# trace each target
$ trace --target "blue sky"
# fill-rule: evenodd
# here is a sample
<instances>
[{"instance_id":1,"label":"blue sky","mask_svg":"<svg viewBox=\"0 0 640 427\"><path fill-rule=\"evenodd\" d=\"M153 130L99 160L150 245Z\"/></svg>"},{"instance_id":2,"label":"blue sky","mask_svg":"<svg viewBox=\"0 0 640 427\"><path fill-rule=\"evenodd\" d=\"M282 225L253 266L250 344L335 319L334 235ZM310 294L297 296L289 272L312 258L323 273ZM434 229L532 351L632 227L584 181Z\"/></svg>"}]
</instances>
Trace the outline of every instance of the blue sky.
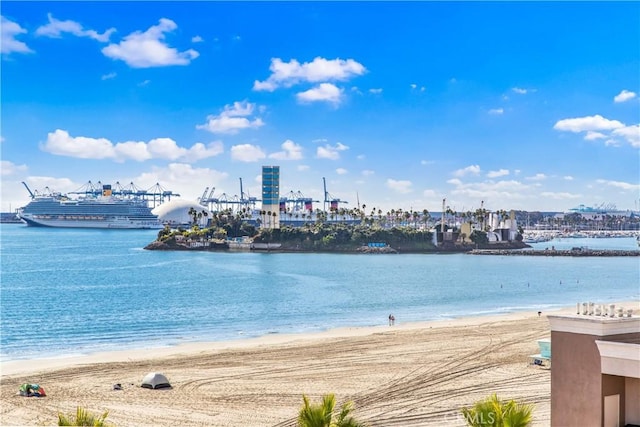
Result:
<instances>
[{"instance_id":1,"label":"blue sky","mask_svg":"<svg viewBox=\"0 0 640 427\"><path fill-rule=\"evenodd\" d=\"M38 190L75 191L88 181L137 186L146 190L158 183L188 199L197 199L207 187L215 187L215 195L239 196L239 178L250 196L259 198L261 165L281 166L281 194L298 193L323 201L323 177L332 196L348 201L347 209L363 203L367 208L439 211L443 200L455 210L508 209L564 211L578 205L614 204L620 209L640 209L640 4L636 2L454 2L2 2L1 84L2 212L29 202L21 180Z\"/></svg>"}]
</instances>

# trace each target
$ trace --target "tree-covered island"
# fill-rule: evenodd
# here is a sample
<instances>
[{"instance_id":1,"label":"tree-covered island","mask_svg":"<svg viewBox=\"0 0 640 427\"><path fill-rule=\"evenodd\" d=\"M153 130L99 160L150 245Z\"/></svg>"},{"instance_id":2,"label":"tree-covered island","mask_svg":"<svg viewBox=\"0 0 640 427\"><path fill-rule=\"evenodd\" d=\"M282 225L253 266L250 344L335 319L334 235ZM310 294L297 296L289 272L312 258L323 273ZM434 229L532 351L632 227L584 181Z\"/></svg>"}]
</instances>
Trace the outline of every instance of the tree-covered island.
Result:
<instances>
[{"instance_id":1,"label":"tree-covered island","mask_svg":"<svg viewBox=\"0 0 640 427\"><path fill-rule=\"evenodd\" d=\"M255 225L248 221L242 213L234 213L230 211L214 213L207 221L207 225L203 227L197 225L203 221L203 216L194 211L189 211L193 219L191 226L172 228L168 225L158 233L157 239L144 248L151 250L196 250L200 251L217 250L277 251L284 252L382 253L420 253L465 252L479 248L518 249L528 247L522 240L522 234L518 233L514 241L489 243L487 232L480 229L474 229L467 235L454 226L440 223L436 224L430 223L428 215L405 216L396 221L391 221L386 217L372 215L343 221L336 217L332 218L321 214L313 221L304 222L299 226L282 225L278 228L260 226L260 219Z\"/></svg>"}]
</instances>

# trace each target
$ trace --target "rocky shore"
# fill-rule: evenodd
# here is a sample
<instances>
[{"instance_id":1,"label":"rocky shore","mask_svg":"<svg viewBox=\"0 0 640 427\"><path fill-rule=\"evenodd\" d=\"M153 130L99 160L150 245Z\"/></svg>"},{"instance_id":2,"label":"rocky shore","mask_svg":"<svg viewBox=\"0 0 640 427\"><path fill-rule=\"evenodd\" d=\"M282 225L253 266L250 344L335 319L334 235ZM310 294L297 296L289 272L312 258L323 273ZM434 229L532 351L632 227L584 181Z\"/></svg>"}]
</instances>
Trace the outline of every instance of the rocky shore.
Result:
<instances>
[{"instance_id":1,"label":"rocky shore","mask_svg":"<svg viewBox=\"0 0 640 427\"><path fill-rule=\"evenodd\" d=\"M229 250L229 245L225 242L199 242L179 243L174 240L164 241L165 242L156 240L152 242L144 247L145 250L154 250L177 251L210 251Z\"/></svg>"},{"instance_id":2,"label":"rocky shore","mask_svg":"<svg viewBox=\"0 0 640 427\"><path fill-rule=\"evenodd\" d=\"M436 254L459 253L471 253L475 251L485 251L489 254L497 254L508 253L519 249L530 248L530 246L522 242L508 242L488 244L480 246L467 244L465 245L449 243L441 246L426 248L422 245L413 244L409 242L399 244L395 248L389 245L379 246L362 245L358 246L350 245L339 245L322 249L311 250L301 248L298 244L276 243L255 243L251 242L239 243L231 241L194 241L169 239L165 241L154 241L143 248L147 250L182 251L237 251L278 252L309 252L342 253L383 254Z\"/></svg>"},{"instance_id":3,"label":"rocky shore","mask_svg":"<svg viewBox=\"0 0 640 427\"><path fill-rule=\"evenodd\" d=\"M564 250L547 249L545 250L513 250L491 249L474 249L468 253L472 255L495 255L518 256L557 256L584 257L635 256L640 256L640 250L608 250L600 249L596 250L579 248L578 249Z\"/></svg>"}]
</instances>

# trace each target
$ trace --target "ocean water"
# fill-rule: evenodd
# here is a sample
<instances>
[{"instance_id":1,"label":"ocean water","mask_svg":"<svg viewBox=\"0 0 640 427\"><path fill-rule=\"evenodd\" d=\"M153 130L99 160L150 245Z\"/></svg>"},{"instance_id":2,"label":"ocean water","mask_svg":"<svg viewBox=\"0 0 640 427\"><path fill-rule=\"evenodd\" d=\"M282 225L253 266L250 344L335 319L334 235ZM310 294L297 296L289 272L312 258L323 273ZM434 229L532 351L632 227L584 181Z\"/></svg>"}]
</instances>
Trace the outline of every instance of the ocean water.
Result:
<instances>
[{"instance_id":1,"label":"ocean water","mask_svg":"<svg viewBox=\"0 0 640 427\"><path fill-rule=\"evenodd\" d=\"M58 357L129 348L144 348L170 346L186 342L231 340L273 334L319 331L335 327L385 325L391 312L399 323L528 310L546 311L584 301L603 303L640 298L640 257L581 258L403 254L399 255L178 252L146 251L142 248L156 238L156 230L87 230L30 228L22 225L2 224L0 228L0 361L46 357ZM573 239L535 244L537 248L585 246L595 248L638 249L633 238L611 239Z\"/></svg>"}]
</instances>

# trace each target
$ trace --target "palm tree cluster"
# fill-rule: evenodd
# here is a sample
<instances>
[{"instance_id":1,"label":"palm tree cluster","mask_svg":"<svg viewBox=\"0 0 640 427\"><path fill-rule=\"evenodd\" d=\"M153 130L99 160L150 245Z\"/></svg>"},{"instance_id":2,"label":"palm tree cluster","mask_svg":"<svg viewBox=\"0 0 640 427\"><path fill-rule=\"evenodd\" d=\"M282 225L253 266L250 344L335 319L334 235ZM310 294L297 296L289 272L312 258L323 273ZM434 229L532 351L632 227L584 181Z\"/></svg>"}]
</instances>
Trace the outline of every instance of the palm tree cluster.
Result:
<instances>
[{"instance_id":1,"label":"palm tree cluster","mask_svg":"<svg viewBox=\"0 0 640 427\"><path fill-rule=\"evenodd\" d=\"M180 227L174 231L168 225L158 232L158 241L165 241L177 235L181 235L191 240L206 240L211 239L224 240L228 238L233 238L246 236L251 237L257 235L257 230L255 226L250 224L245 220L248 215L247 210L234 213L230 210L215 212L208 218L209 214L205 211L199 212L192 207L189 210L189 214L193 219L191 228L187 229ZM199 219L207 218L207 226L200 228L199 224Z\"/></svg>"},{"instance_id":2,"label":"palm tree cluster","mask_svg":"<svg viewBox=\"0 0 640 427\"><path fill-rule=\"evenodd\" d=\"M494 393L489 397L475 403L473 407L469 408L463 408L462 413L467 423L470 427L526 427L530 425L532 420L533 405L520 403L513 400L503 401Z\"/></svg>"},{"instance_id":3,"label":"palm tree cluster","mask_svg":"<svg viewBox=\"0 0 640 427\"><path fill-rule=\"evenodd\" d=\"M405 226L389 228L374 227L363 224L352 225L348 224L331 222L318 222L298 227L284 226L278 229L261 229L253 239L257 243L267 243L278 242L282 244L285 249L319 251L329 249L350 251L357 247L371 243L385 243L397 249L414 250L426 250L435 249L432 240L433 236L430 231Z\"/></svg>"},{"instance_id":4,"label":"palm tree cluster","mask_svg":"<svg viewBox=\"0 0 640 427\"><path fill-rule=\"evenodd\" d=\"M337 415L334 412L336 401L334 394L328 394L323 396L322 401L316 404L311 403L306 395L303 395L303 407L300 409L298 417L298 427L365 427L365 424L358 421L350 415L353 409L353 402L350 401L343 404L340 411Z\"/></svg>"},{"instance_id":5,"label":"palm tree cluster","mask_svg":"<svg viewBox=\"0 0 640 427\"><path fill-rule=\"evenodd\" d=\"M58 426L84 426L103 427L107 427L111 425L106 420L109 411L106 411L102 414L98 416L81 407L77 407L75 416L58 413Z\"/></svg>"},{"instance_id":6,"label":"palm tree cluster","mask_svg":"<svg viewBox=\"0 0 640 427\"><path fill-rule=\"evenodd\" d=\"M158 233L158 240L165 242L175 236L180 235L190 241L199 242L247 237L258 243L281 243L284 249L312 251L325 250L341 250L350 251L368 243L384 243L398 250L419 252L434 250L432 227L455 233L459 233L460 224L469 222L472 226L470 235L460 234L463 244L467 236L475 245L483 245L488 243L487 231L489 230L488 218L489 210L483 209L459 213L447 206L443 216L434 223L428 210L416 211L412 210L392 209L384 215L380 209L374 208L367 215L366 204L361 207L352 209L334 208L327 212L317 209L314 215L310 210L303 213L259 211L259 218L253 216L251 210L246 208L236 211L229 209L217 212L210 213L205 210L199 211L192 207L188 212L193 221L190 229L179 228L175 231L167 227ZM279 216L297 220L295 226L280 221L280 228L274 227ZM510 215L504 210L495 211L501 220L507 219ZM201 229L204 221L206 225Z\"/></svg>"}]
</instances>

